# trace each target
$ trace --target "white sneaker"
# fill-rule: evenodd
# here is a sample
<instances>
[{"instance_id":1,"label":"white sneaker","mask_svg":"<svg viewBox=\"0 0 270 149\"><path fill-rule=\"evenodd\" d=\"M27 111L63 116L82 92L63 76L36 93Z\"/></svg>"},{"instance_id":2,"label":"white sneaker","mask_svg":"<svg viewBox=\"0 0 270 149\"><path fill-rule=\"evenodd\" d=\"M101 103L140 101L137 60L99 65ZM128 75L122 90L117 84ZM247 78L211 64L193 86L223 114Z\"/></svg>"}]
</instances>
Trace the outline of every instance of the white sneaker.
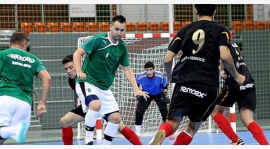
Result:
<instances>
[{"instance_id":1,"label":"white sneaker","mask_svg":"<svg viewBox=\"0 0 270 149\"><path fill-rule=\"evenodd\" d=\"M28 127L27 123L23 122L21 123L16 126L16 130L17 130L14 135L11 136L11 138L15 139L18 144L21 144L25 142L26 138L26 133L28 129Z\"/></svg>"}]
</instances>

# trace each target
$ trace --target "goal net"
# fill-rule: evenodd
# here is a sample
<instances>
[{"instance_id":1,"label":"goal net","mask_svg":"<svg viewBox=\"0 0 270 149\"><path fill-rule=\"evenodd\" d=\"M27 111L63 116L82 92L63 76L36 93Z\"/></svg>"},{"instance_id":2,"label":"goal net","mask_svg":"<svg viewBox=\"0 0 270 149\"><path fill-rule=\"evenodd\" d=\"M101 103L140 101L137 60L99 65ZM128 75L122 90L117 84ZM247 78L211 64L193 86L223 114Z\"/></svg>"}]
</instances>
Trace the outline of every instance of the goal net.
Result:
<instances>
[{"instance_id":1,"label":"goal net","mask_svg":"<svg viewBox=\"0 0 270 149\"><path fill-rule=\"evenodd\" d=\"M139 38L135 36L128 37L128 35L122 40L127 44L129 52L130 63L134 73L136 75L144 70L144 64L148 61L152 61L155 65L155 70L163 72L165 74L166 73L163 64L163 60L167 50L170 38L175 35L169 34L165 34L161 33L161 35L156 37L150 34L142 34ZM133 90L129 82L126 78L123 70L121 66L120 66L116 74L115 80L113 84L110 89L111 89L119 105L120 111L122 117L123 123L135 131L135 115L137 100L133 94ZM162 118L158 108L154 100L145 112L143 122L141 129L141 136L151 136L155 133L162 122ZM213 132L217 130L217 126L210 116L201 126L198 132ZM78 128L78 138L84 138L85 132L83 122L80 123L81 128ZM185 127L188 122L188 118L184 117L180 125L176 134L185 128ZM82 45L86 38L78 38L78 48ZM173 89L170 85L168 94L170 98L171 97ZM174 59L175 64L181 56L178 54ZM121 137L120 133L117 135Z\"/></svg>"}]
</instances>

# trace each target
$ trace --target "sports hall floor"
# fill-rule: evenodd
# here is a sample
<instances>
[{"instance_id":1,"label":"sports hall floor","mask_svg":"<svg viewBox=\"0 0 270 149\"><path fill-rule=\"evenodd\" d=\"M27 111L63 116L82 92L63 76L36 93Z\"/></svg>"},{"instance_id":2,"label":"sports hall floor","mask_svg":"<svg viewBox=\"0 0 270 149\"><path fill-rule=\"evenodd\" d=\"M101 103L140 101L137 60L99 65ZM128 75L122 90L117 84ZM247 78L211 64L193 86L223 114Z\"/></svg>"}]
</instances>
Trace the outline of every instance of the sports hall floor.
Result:
<instances>
[{"instance_id":1,"label":"sports hall floor","mask_svg":"<svg viewBox=\"0 0 270 149\"><path fill-rule=\"evenodd\" d=\"M223 133L219 132L220 133L200 133L196 134L191 144L192 145L228 145L229 141L229 140ZM247 145L259 145L252 135L249 131L241 131L236 133L244 140L246 146ZM118 137L113 140L112 145L130 145L132 144L123 137ZM62 141L55 141L51 142L37 142L27 143L24 145L63 145ZM163 143L162 145L172 145L174 141L175 140L171 140L168 138L166 138ZM142 137L141 140L143 144L147 145L148 143L151 139L151 137ZM80 141L74 140L74 145L84 145L84 140L78 140ZM269 142L270 142L270 130L264 130L264 132ZM95 145L99 145L102 143L99 141L95 140L94 143Z\"/></svg>"}]
</instances>

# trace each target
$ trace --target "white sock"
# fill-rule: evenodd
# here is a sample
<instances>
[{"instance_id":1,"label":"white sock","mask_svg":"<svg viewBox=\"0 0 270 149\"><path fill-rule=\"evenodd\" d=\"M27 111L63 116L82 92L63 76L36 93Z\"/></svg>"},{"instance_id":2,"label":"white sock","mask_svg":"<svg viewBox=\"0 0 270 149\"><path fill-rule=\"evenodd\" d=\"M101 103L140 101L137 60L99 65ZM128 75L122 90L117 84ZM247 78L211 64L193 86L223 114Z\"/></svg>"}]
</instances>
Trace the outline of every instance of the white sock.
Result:
<instances>
[{"instance_id":1,"label":"white sock","mask_svg":"<svg viewBox=\"0 0 270 149\"><path fill-rule=\"evenodd\" d=\"M109 121L105 129L104 134L105 135L112 137L112 140L116 135L118 131L119 125L120 124L115 124L110 122ZM102 145L110 145L112 142L109 140L104 139Z\"/></svg>"},{"instance_id":2,"label":"white sock","mask_svg":"<svg viewBox=\"0 0 270 149\"><path fill-rule=\"evenodd\" d=\"M96 123L96 120L99 114L99 112L95 111L89 109L87 113L86 114L85 119L85 123L86 127L95 127ZM88 143L89 141L93 141L93 138L94 130L92 131L87 131L86 129L85 143Z\"/></svg>"},{"instance_id":3,"label":"white sock","mask_svg":"<svg viewBox=\"0 0 270 149\"><path fill-rule=\"evenodd\" d=\"M136 134L139 136L140 136L140 132L141 128L142 125L135 125Z\"/></svg>"},{"instance_id":4,"label":"white sock","mask_svg":"<svg viewBox=\"0 0 270 149\"><path fill-rule=\"evenodd\" d=\"M13 135L15 134L16 126L8 126L6 127L1 127L0 130L0 136L3 138L8 138Z\"/></svg>"}]
</instances>

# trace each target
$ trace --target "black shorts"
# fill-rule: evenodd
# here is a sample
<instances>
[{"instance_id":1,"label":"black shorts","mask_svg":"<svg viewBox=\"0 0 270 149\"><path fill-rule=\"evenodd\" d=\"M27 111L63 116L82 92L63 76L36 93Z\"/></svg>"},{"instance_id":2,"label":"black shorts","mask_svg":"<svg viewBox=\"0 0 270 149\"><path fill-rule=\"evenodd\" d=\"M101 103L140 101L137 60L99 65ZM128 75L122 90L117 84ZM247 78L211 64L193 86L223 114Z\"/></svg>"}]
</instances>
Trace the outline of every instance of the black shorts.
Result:
<instances>
[{"instance_id":1,"label":"black shorts","mask_svg":"<svg viewBox=\"0 0 270 149\"><path fill-rule=\"evenodd\" d=\"M70 111L71 112L75 114L79 115L83 117L85 117L86 113L84 113L82 109L82 105L79 106L75 108Z\"/></svg>"},{"instance_id":2,"label":"black shorts","mask_svg":"<svg viewBox=\"0 0 270 149\"><path fill-rule=\"evenodd\" d=\"M231 107L233 106L235 102L237 102L238 110L240 111L241 108L244 108L252 110L254 112L256 108L256 94L255 85L249 84L249 88L241 89L240 91L240 86L238 85L233 85L235 86L223 84L224 85L219 94L219 96L217 100L217 105L225 106L226 107Z\"/></svg>"},{"instance_id":3,"label":"black shorts","mask_svg":"<svg viewBox=\"0 0 270 149\"><path fill-rule=\"evenodd\" d=\"M218 93L218 88L216 87L196 83L186 83L184 84L177 84L175 85L171 101L169 108L168 117L166 118L170 118L179 114L182 114L182 116L188 116L189 118L192 122L196 122L205 121L209 116L212 112L215 106Z\"/></svg>"}]
</instances>

